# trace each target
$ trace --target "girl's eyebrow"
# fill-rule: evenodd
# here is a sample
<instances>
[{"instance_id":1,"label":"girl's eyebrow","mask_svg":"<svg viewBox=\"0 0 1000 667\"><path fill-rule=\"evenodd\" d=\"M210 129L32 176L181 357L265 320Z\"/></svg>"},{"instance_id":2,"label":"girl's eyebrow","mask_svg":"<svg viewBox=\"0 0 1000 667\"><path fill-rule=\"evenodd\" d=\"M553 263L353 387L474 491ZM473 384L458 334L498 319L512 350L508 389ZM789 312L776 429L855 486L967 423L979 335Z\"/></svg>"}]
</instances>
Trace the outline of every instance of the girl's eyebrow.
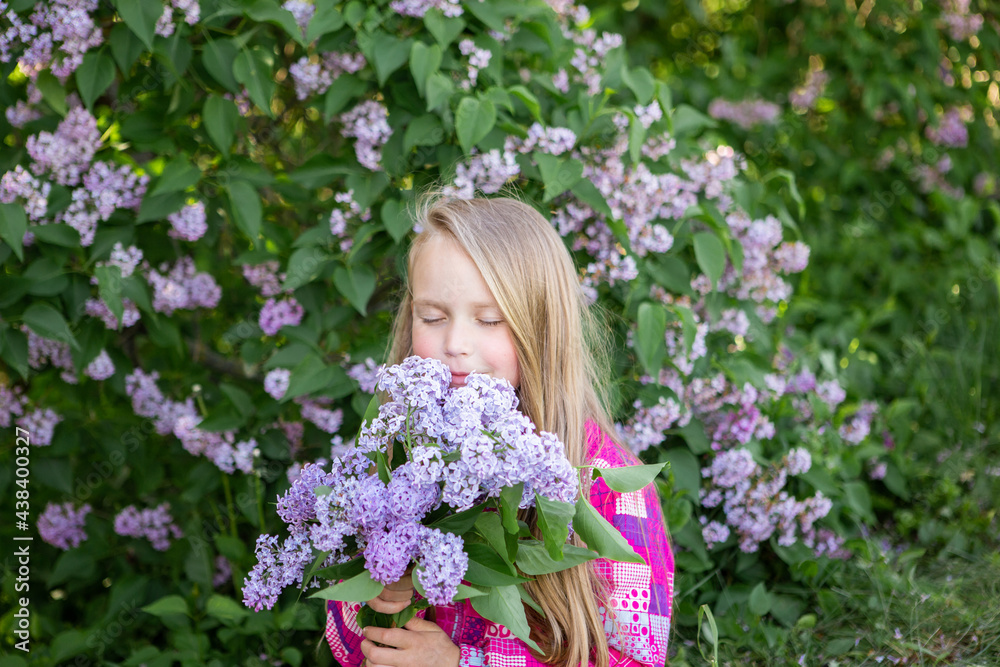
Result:
<instances>
[{"instance_id":1,"label":"girl's eyebrow","mask_svg":"<svg viewBox=\"0 0 1000 667\"><path fill-rule=\"evenodd\" d=\"M414 299L413 302L414 306L427 306L439 308L447 308L451 303L438 301L430 299ZM498 309L497 303L480 302L469 304L476 309L486 309L491 308Z\"/></svg>"}]
</instances>

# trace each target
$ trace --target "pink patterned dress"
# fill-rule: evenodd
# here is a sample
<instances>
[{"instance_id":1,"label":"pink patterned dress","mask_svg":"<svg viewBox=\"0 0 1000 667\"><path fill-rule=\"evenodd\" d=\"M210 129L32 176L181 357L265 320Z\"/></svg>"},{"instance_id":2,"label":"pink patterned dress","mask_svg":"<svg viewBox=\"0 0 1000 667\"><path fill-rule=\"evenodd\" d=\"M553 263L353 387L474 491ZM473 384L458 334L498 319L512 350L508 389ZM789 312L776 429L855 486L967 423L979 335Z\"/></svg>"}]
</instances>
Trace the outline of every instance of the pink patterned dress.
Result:
<instances>
[{"instance_id":1,"label":"pink patterned dress","mask_svg":"<svg viewBox=\"0 0 1000 667\"><path fill-rule=\"evenodd\" d=\"M602 559L592 561L597 573L607 581L610 594L610 610L602 608L610 647L610 662L612 666L662 665L666 662L674 581L674 559L665 533L660 502L654 484L632 493L614 492L600 479L592 484L589 500L607 520L615 526L643 559L645 564L624 563ZM435 621L461 649L460 667L539 667L544 664L532 655L527 646L515 637L503 626L483 618L465 601L435 608ZM362 638L356 619L361 604L329 601L327 611L326 637L334 657L344 667L355 667L362 664L364 657L360 649ZM588 462L598 467L621 467L637 463L635 458L613 442L592 422L587 422Z\"/></svg>"}]
</instances>

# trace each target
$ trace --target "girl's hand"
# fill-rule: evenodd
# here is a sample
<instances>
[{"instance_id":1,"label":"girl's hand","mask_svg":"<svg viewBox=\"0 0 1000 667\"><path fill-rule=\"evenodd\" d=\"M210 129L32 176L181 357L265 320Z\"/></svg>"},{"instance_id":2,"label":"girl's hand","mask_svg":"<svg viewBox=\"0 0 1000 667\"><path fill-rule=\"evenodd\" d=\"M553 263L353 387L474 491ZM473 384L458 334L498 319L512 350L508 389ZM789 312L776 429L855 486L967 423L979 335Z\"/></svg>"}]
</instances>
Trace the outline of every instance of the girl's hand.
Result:
<instances>
[{"instance_id":1,"label":"girl's hand","mask_svg":"<svg viewBox=\"0 0 1000 667\"><path fill-rule=\"evenodd\" d=\"M408 606L413 598L414 592L410 570L408 570L401 579L394 583L385 586L379 596L366 603L377 612L389 614L400 612Z\"/></svg>"},{"instance_id":2,"label":"girl's hand","mask_svg":"<svg viewBox=\"0 0 1000 667\"><path fill-rule=\"evenodd\" d=\"M415 617L402 628L379 628L372 625L361 630L366 638L360 646L365 658L367 667L458 667L461 657L461 651L451 640L449 636L435 623ZM374 642L385 645L378 647Z\"/></svg>"}]
</instances>

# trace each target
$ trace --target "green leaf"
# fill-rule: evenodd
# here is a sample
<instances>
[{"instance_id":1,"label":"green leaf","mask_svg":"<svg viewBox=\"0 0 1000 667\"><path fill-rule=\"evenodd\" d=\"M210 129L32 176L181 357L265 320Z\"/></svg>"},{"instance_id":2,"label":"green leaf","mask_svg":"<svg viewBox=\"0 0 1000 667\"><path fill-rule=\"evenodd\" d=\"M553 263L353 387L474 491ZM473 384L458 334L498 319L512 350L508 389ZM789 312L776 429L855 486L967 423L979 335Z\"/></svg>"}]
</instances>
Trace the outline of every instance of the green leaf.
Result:
<instances>
[{"instance_id":1,"label":"green leaf","mask_svg":"<svg viewBox=\"0 0 1000 667\"><path fill-rule=\"evenodd\" d=\"M489 545L476 542L466 542L465 550L469 557L468 567L464 579L470 583L485 586L503 586L520 584L528 580L515 574L513 568Z\"/></svg>"},{"instance_id":2,"label":"green leaf","mask_svg":"<svg viewBox=\"0 0 1000 667\"><path fill-rule=\"evenodd\" d=\"M57 635L52 642L50 652L50 656L54 664L69 664L69 658L80 654L88 650L88 638L91 634L82 630L67 630Z\"/></svg>"},{"instance_id":3,"label":"green leaf","mask_svg":"<svg viewBox=\"0 0 1000 667\"><path fill-rule=\"evenodd\" d=\"M352 74L343 74L335 79L325 95L324 102L324 117L328 122L350 102L364 93L367 89L367 84L356 76Z\"/></svg>"},{"instance_id":4,"label":"green leaf","mask_svg":"<svg viewBox=\"0 0 1000 667\"><path fill-rule=\"evenodd\" d=\"M85 578L93 575L96 571L96 564L92 556L82 549L74 549L62 553L56 560L47 581L48 586L53 587L76 578ZM71 480L68 487L73 488Z\"/></svg>"},{"instance_id":5,"label":"green leaf","mask_svg":"<svg viewBox=\"0 0 1000 667\"><path fill-rule=\"evenodd\" d=\"M238 603L230 597L217 594L213 594L206 603L205 612L209 616L215 618L228 626L232 626L237 624L251 613L248 609Z\"/></svg>"},{"instance_id":6,"label":"green leaf","mask_svg":"<svg viewBox=\"0 0 1000 667\"><path fill-rule=\"evenodd\" d=\"M442 518L430 524L430 527L441 531L458 535L462 535L469 531L475 524L484 509L484 504L480 504L471 508L453 514L449 514Z\"/></svg>"},{"instance_id":7,"label":"green leaf","mask_svg":"<svg viewBox=\"0 0 1000 667\"><path fill-rule=\"evenodd\" d=\"M179 595L169 595L141 608L145 612L161 618L168 615L175 615L177 614L190 615L187 603L185 599Z\"/></svg>"},{"instance_id":8,"label":"green leaf","mask_svg":"<svg viewBox=\"0 0 1000 667\"><path fill-rule=\"evenodd\" d=\"M284 29L288 36L292 37L295 41L304 46L306 45L305 38L301 29L296 22L294 16L287 10L283 8L274 0L256 0L244 10L245 15L257 21L270 23Z\"/></svg>"},{"instance_id":9,"label":"green leaf","mask_svg":"<svg viewBox=\"0 0 1000 667\"><path fill-rule=\"evenodd\" d=\"M517 518L517 513L523 494L523 489L524 485L523 482L511 487L504 487L500 495L500 506L502 523L506 531L511 534L517 534L519 531L519 526Z\"/></svg>"},{"instance_id":10,"label":"green leaf","mask_svg":"<svg viewBox=\"0 0 1000 667\"><path fill-rule=\"evenodd\" d=\"M320 37L340 29L346 24L343 17L333 4L315 3L316 10L307 27L305 42L311 44Z\"/></svg>"},{"instance_id":11,"label":"green leaf","mask_svg":"<svg viewBox=\"0 0 1000 667\"><path fill-rule=\"evenodd\" d=\"M349 380L345 372L341 367L334 365L326 366L316 355L309 355L292 371L289 381L289 386L281 400L284 402L302 395L308 394L322 390Z\"/></svg>"},{"instance_id":12,"label":"green leaf","mask_svg":"<svg viewBox=\"0 0 1000 667\"><path fill-rule=\"evenodd\" d=\"M421 97L425 97L427 79L430 75L438 71L441 63L443 54L440 46L436 44L429 46L420 41L414 41L410 54L410 69L419 93Z\"/></svg>"},{"instance_id":13,"label":"green leaf","mask_svg":"<svg viewBox=\"0 0 1000 667\"><path fill-rule=\"evenodd\" d=\"M163 195L156 196L148 195L144 197L140 206L140 210L136 220L137 223L141 223L165 219L170 214L180 210L186 205L187 199L187 195L182 192L170 192Z\"/></svg>"},{"instance_id":14,"label":"green leaf","mask_svg":"<svg viewBox=\"0 0 1000 667\"><path fill-rule=\"evenodd\" d=\"M119 15L125 23L150 51L152 51L155 27L158 20L163 13L163 4L158 0L113 0Z\"/></svg>"},{"instance_id":15,"label":"green leaf","mask_svg":"<svg viewBox=\"0 0 1000 667\"><path fill-rule=\"evenodd\" d=\"M522 602L516 586L511 585L490 588L488 594L471 598L471 603L476 612L487 619L503 625L513 634L534 650L541 652L539 646L529 637L530 631Z\"/></svg>"},{"instance_id":16,"label":"green leaf","mask_svg":"<svg viewBox=\"0 0 1000 667\"><path fill-rule=\"evenodd\" d=\"M415 146L435 146L444 142L445 134L439 116L435 114L425 114L416 118L408 125L404 135L404 150L408 152Z\"/></svg>"},{"instance_id":17,"label":"green leaf","mask_svg":"<svg viewBox=\"0 0 1000 667\"><path fill-rule=\"evenodd\" d=\"M616 468L593 468L593 479L601 477L610 489L623 493L634 492L644 488L656 478L667 464L667 462L653 464L624 466Z\"/></svg>"},{"instance_id":18,"label":"green leaf","mask_svg":"<svg viewBox=\"0 0 1000 667\"><path fill-rule=\"evenodd\" d=\"M713 119L695 108L685 104L681 104L675 109L671 115L672 129L672 134L676 137L688 134L695 134L700 130L704 128L713 128L718 125Z\"/></svg>"},{"instance_id":19,"label":"green leaf","mask_svg":"<svg viewBox=\"0 0 1000 667\"><path fill-rule=\"evenodd\" d=\"M560 561L563 557L563 549L569 534L568 524L575 514L574 504L550 499L535 493L535 504L538 521L537 525L542 534L546 548L552 559Z\"/></svg>"},{"instance_id":20,"label":"green leaf","mask_svg":"<svg viewBox=\"0 0 1000 667\"><path fill-rule=\"evenodd\" d=\"M536 96L532 93L523 85L516 85L507 89L507 92L513 95L522 101L527 108L532 117L541 123L543 120L540 104Z\"/></svg>"},{"instance_id":21,"label":"green leaf","mask_svg":"<svg viewBox=\"0 0 1000 667\"><path fill-rule=\"evenodd\" d=\"M253 414L254 410L254 404L252 399L248 393L242 389L228 383L223 382L219 384L219 388L227 397L242 415L247 416Z\"/></svg>"},{"instance_id":22,"label":"green leaf","mask_svg":"<svg viewBox=\"0 0 1000 667\"><path fill-rule=\"evenodd\" d=\"M382 224L397 243L403 240L412 228L412 221L400 200L388 199L383 203L381 210L381 216Z\"/></svg>"},{"instance_id":23,"label":"green leaf","mask_svg":"<svg viewBox=\"0 0 1000 667\"><path fill-rule=\"evenodd\" d=\"M333 275L334 284L339 292L350 302L361 315L367 315L367 304L375 289L376 283L376 276L374 270L365 264L352 267L337 267Z\"/></svg>"},{"instance_id":24,"label":"green leaf","mask_svg":"<svg viewBox=\"0 0 1000 667\"><path fill-rule=\"evenodd\" d=\"M462 99L456 111L456 130L460 145L466 154L470 152L473 146L488 135L495 124L497 118L495 105L490 100L480 100L474 97L466 97Z\"/></svg>"},{"instance_id":25,"label":"green leaf","mask_svg":"<svg viewBox=\"0 0 1000 667\"><path fill-rule=\"evenodd\" d=\"M78 344L62 314L46 303L36 303L29 306L23 314L23 321L33 331L41 337L69 344L71 348L78 349Z\"/></svg>"},{"instance_id":26,"label":"green leaf","mask_svg":"<svg viewBox=\"0 0 1000 667\"><path fill-rule=\"evenodd\" d=\"M635 343L635 348L640 360L647 373L653 377L657 377L666 354L665 336L667 321L667 313L665 307L657 303L645 302L639 305Z\"/></svg>"},{"instance_id":27,"label":"green leaf","mask_svg":"<svg viewBox=\"0 0 1000 667\"><path fill-rule=\"evenodd\" d=\"M327 580L340 580L353 578L365 571L365 561L363 557L357 557L347 562L334 565L318 570L306 575Z\"/></svg>"},{"instance_id":28,"label":"green leaf","mask_svg":"<svg viewBox=\"0 0 1000 667\"><path fill-rule=\"evenodd\" d=\"M767 614L770 610L772 603L772 597L768 592L763 582L759 582L753 589L750 594L748 601L749 610L758 617Z\"/></svg>"},{"instance_id":29,"label":"green leaf","mask_svg":"<svg viewBox=\"0 0 1000 667\"><path fill-rule=\"evenodd\" d=\"M119 23L111 29L109 41L112 54L121 72L127 76L136 60L143 50L143 45L134 32L123 23Z\"/></svg>"},{"instance_id":30,"label":"green leaf","mask_svg":"<svg viewBox=\"0 0 1000 667\"><path fill-rule=\"evenodd\" d=\"M271 100L274 94L275 84L272 68L273 62L273 55L259 48L252 51L244 49L237 54L232 69L235 79L246 87L249 97L259 109L272 118Z\"/></svg>"},{"instance_id":31,"label":"green leaf","mask_svg":"<svg viewBox=\"0 0 1000 667\"><path fill-rule=\"evenodd\" d=\"M30 372L28 361L28 351L27 338L24 333L18 330L9 328L0 330L0 358L21 375L22 379L27 380Z\"/></svg>"},{"instance_id":32,"label":"green leaf","mask_svg":"<svg viewBox=\"0 0 1000 667\"><path fill-rule=\"evenodd\" d=\"M233 64L239 51L237 46L231 39L224 39L214 40L210 39L205 42L202 51L202 64L213 78L232 93L240 93L240 86L233 73Z\"/></svg>"},{"instance_id":33,"label":"green leaf","mask_svg":"<svg viewBox=\"0 0 1000 667\"><path fill-rule=\"evenodd\" d=\"M220 409L215 409L208 414L197 424L197 428L203 431L210 432L221 432L233 430L240 428L248 422L247 417L233 412L228 406Z\"/></svg>"},{"instance_id":34,"label":"green leaf","mask_svg":"<svg viewBox=\"0 0 1000 667\"><path fill-rule=\"evenodd\" d=\"M439 108L449 100L454 92L454 84L450 78L441 72L436 72L430 76L427 82L426 107L426 111L433 111Z\"/></svg>"},{"instance_id":35,"label":"green leaf","mask_svg":"<svg viewBox=\"0 0 1000 667\"><path fill-rule=\"evenodd\" d=\"M238 110L234 102L217 95L210 95L203 106L202 118L209 138L224 155L228 155L234 139L239 116Z\"/></svg>"},{"instance_id":36,"label":"green leaf","mask_svg":"<svg viewBox=\"0 0 1000 667\"><path fill-rule=\"evenodd\" d=\"M723 244L714 232L704 231L694 234L694 248L696 260L702 272L712 280L713 287L717 285L717 282L724 272L726 261L726 254Z\"/></svg>"},{"instance_id":37,"label":"green leaf","mask_svg":"<svg viewBox=\"0 0 1000 667\"><path fill-rule=\"evenodd\" d=\"M400 39L385 32L379 32L373 35L371 58L375 69L379 86L383 86L390 75L405 64L410 57L412 38Z\"/></svg>"},{"instance_id":38,"label":"green leaf","mask_svg":"<svg viewBox=\"0 0 1000 667\"><path fill-rule=\"evenodd\" d=\"M617 529L606 520L586 498L580 498L576 504L576 510L573 521L573 528L589 548L599 553L600 557L622 562L644 563L642 557L638 555Z\"/></svg>"},{"instance_id":39,"label":"green leaf","mask_svg":"<svg viewBox=\"0 0 1000 667\"><path fill-rule=\"evenodd\" d=\"M366 602L378 596L384 588L382 584L372 579L369 572L365 570L356 576L333 585L307 597L350 602Z\"/></svg>"},{"instance_id":40,"label":"green leaf","mask_svg":"<svg viewBox=\"0 0 1000 667\"><path fill-rule=\"evenodd\" d=\"M0 204L0 238L10 246L20 261L24 262L23 247L23 238L27 229L27 219L23 207L15 204Z\"/></svg>"},{"instance_id":41,"label":"green leaf","mask_svg":"<svg viewBox=\"0 0 1000 667\"><path fill-rule=\"evenodd\" d=\"M61 116L66 116L68 109L66 98L66 89L60 81L46 69L36 77L36 84L45 102L57 113Z\"/></svg>"},{"instance_id":42,"label":"green leaf","mask_svg":"<svg viewBox=\"0 0 1000 667\"><path fill-rule=\"evenodd\" d=\"M545 190L543 201L547 202L571 188L581 181L583 172L583 163L573 158L564 159L539 151L534 151L532 156L540 171Z\"/></svg>"},{"instance_id":43,"label":"green leaf","mask_svg":"<svg viewBox=\"0 0 1000 667\"><path fill-rule=\"evenodd\" d=\"M649 70L643 67L638 67L630 70L626 67L622 67L622 80L634 93L639 104L642 105L648 105L652 100L656 87L656 82Z\"/></svg>"},{"instance_id":44,"label":"green leaf","mask_svg":"<svg viewBox=\"0 0 1000 667\"><path fill-rule=\"evenodd\" d=\"M256 244L258 240L263 214L261 199L254 188L249 182L241 180L232 180L227 187L227 191L231 204L234 220L237 226L249 239L252 243Z\"/></svg>"},{"instance_id":45,"label":"green leaf","mask_svg":"<svg viewBox=\"0 0 1000 667\"><path fill-rule=\"evenodd\" d=\"M675 447L664 453L674 477L674 490L687 490L689 496L694 502L698 502L701 477L699 463L691 451L684 447Z\"/></svg>"},{"instance_id":46,"label":"green leaf","mask_svg":"<svg viewBox=\"0 0 1000 667\"><path fill-rule=\"evenodd\" d=\"M123 287L123 281L120 267L112 264L95 268L95 275L98 279L99 295L111 312L118 319L120 329L123 318L124 307L122 299Z\"/></svg>"},{"instance_id":47,"label":"green leaf","mask_svg":"<svg viewBox=\"0 0 1000 667\"><path fill-rule=\"evenodd\" d=\"M92 110L94 101L107 90L115 76L115 62L101 50L88 52L74 74L77 84L77 88L87 108Z\"/></svg>"},{"instance_id":48,"label":"green leaf","mask_svg":"<svg viewBox=\"0 0 1000 667\"><path fill-rule=\"evenodd\" d=\"M195 185L201 179L201 170L193 164L188 156L180 155L169 162L149 192L150 196L155 196L175 192L182 192Z\"/></svg>"},{"instance_id":49,"label":"green leaf","mask_svg":"<svg viewBox=\"0 0 1000 667\"><path fill-rule=\"evenodd\" d=\"M488 595L488 591L479 588L468 586L463 584L459 584L457 592L452 601L459 601L479 596Z\"/></svg>"},{"instance_id":50,"label":"green leaf","mask_svg":"<svg viewBox=\"0 0 1000 667\"><path fill-rule=\"evenodd\" d=\"M325 251L316 247L303 247L293 252L288 261L288 268L285 279L282 285L282 290L292 290L307 284L318 278L320 274L331 260L330 255Z\"/></svg>"},{"instance_id":51,"label":"green leaf","mask_svg":"<svg viewBox=\"0 0 1000 667\"><path fill-rule=\"evenodd\" d=\"M639 164L641 157L641 153L647 134L647 130L636 116L632 116L629 131L629 153L630 159L633 164Z\"/></svg>"},{"instance_id":52,"label":"green leaf","mask_svg":"<svg viewBox=\"0 0 1000 667\"><path fill-rule=\"evenodd\" d=\"M80 245L80 237L78 232L73 228L65 224L47 224L45 225L35 226L31 229L37 240L42 241L49 244L72 248Z\"/></svg>"},{"instance_id":53,"label":"green leaf","mask_svg":"<svg viewBox=\"0 0 1000 667\"><path fill-rule=\"evenodd\" d=\"M554 560L543 543L535 540L520 540L516 562L520 571L529 576L539 576L563 570L597 558L599 554L588 549L569 544L563 546L563 558L559 560Z\"/></svg>"},{"instance_id":54,"label":"green leaf","mask_svg":"<svg viewBox=\"0 0 1000 667\"><path fill-rule=\"evenodd\" d=\"M581 179L571 188L571 192L583 202L593 208L596 212L609 218L613 217L613 213L604 196L590 180L586 179ZM628 240L626 231L625 240ZM627 243L623 246L628 247Z\"/></svg>"},{"instance_id":55,"label":"green leaf","mask_svg":"<svg viewBox=\"0 0 1000 667\"><path fill-rule=\"evenodd\" d=\"M442 48L446 48L450 44L461 34L465 27L465 21L457 17L445 17L441 11L437 9L431 9L424 16L424 25Z\"/></svg>"}]
</instances>

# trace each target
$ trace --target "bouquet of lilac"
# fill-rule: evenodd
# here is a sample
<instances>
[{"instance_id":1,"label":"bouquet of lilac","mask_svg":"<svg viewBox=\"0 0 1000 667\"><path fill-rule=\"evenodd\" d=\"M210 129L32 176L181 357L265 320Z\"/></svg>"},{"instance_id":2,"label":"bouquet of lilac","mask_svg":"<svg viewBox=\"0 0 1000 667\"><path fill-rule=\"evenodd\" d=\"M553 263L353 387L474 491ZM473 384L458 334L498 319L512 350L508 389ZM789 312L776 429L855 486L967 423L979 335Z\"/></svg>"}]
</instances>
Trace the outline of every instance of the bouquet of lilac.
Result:
<instances>
[{"instance_id":1,"label":"bouquet of lilac","mask_svg":"<svg viewBox=\"0 0 1000 667\"><path fill-rule=\"evenodd\" d=\"M414 567L414 586L423 598L390 619L365 608L359 619L360 624L401 625L419 608L468 598L480 614L509 628L517 636L531 644L521 601L534 604L521 585L532 576L552 573L598 557L641 563L641 559L621 536L580 494L579 474L566 457L563 444L552 433L536 432L533 424L519 409L514 388L504 380L471 373L463 386L452 388L450 371L441 362L411 356L399 365L380 368L377 386L386 402L372 401L353 450L333 461L328 471L315 464L306 465L289 491L278 500L277 512L291 534L280 547L276 536L262 535L257 541L257 563L244 584L244 603L257 610L272 607L281 591L294 583L303 588L318 586L321 580L338 581L311 596L342 601L369 601ZM613 488L627 493L647 485L663 466L656 465L593 471ZM535 507L535 533L518 516L518 509ZM570 522L589 548L568 545Z\"/></svg>"}]
</instances>

